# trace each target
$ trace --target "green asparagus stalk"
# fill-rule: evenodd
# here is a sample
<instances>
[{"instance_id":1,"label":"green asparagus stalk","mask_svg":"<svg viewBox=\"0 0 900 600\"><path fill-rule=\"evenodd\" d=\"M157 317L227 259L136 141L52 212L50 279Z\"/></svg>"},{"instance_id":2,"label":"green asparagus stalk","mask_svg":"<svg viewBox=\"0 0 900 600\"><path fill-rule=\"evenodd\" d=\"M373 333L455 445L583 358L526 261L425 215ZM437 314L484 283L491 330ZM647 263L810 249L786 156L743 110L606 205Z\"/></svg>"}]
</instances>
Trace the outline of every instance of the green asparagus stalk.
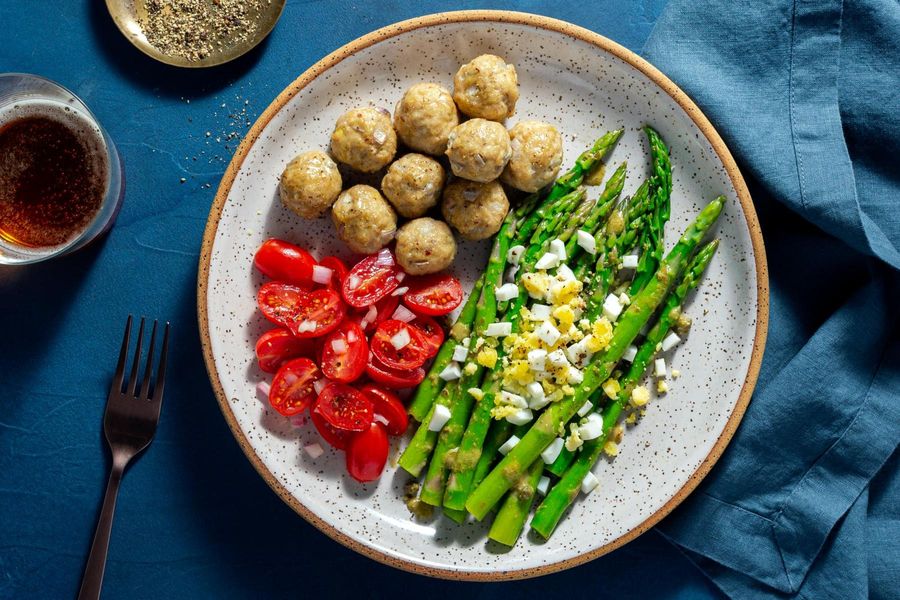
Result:
<instances>
[{"instance_id":1,"label":"green asparagus stalk","mask_svg":"<svg viewBox=\"0 0 900 600\"><path fill-rule=\"evenodd\" d=\"M610 212L614 208L623 188L627 169L627 162L622 162L606 182L604 189L596 203L599 208L591 213L577 228L592 233L608 217ZM574 257L578 252L577 237L570 233L566 243L567 256Z\"/></svg>"},{"instance_id":2,"label":"green asparagus stalk","mask_svg":"<svg viewBox=\"0 0 900 600\"><path fill-rule=\"evenodd\" d=\"M424 417L409 444L400 457L398 465L412 475L418 477L427 464L438 438L438 432L430 431L428 426L434 413L436 405L450 406L451 398L455 394L459 384L458 380L449 382L441 390Z\"/></svg>"},{"instance_id":3,"label":"green asparagus stalk","mask_svg":"<svg viewBox=\"0 0 900 600\"><path fill-rule=\"evenodd\" d=\"M713 240L698 251L678 285L671 291L666 299L658 320L641 345L630 368L620 381L622 389L616 400L603 410L603 435L585 443L574 462L537 508L531 527L546 539L551 535L565 511L577 497L583 479L592 468L602 452L610 433L615 426L621 413L628 403L633 386L639 380L657 352L657 348L680 315L683 302L688 292L698 285L706 268L718 246L718 240Z\"/></svg>"},{"instance_id":4,"label":"green asparagus stalk","mask_svg":"<svg viewBox=\"0 0 900 600\"><path fill-rule=\"evenodd\" d=\"M642 288L653 275L662 257L664 250L663 228L670 215L670 201L672 185L671 167L668 149L658 133L648 125L644 129L647 134L650 146L653 172L649 182L654 206L649 228L641 235L640 244L642 250L636 272L629 292L633 294Z\"/></svg>"},{"instance_id":5,"label":"green asparagus stalk","mask_svg":"<svg viewBox=\"0 0 900 600\"><path fill-rule=\"evenodd\" d=\"M447 455L459 445L471 412L474 398L467 390L480 382L484 368L479 365L473 373L463 375L450 400L450 418L441 431L420 493L420 499L425 503L437 506L441 504L447 473ZM497 314L496 288L502 285L503 275L507 255L512 236L513 217L508 216L497 235L485 274L485 284L476 310L475 323L475 333L480 336L495 319ZM469 347L470 353L474 351L476 340L472 339Z\"/></svg>"},{"instance_id":6,"label":"green asparagus stalk","mask_svg":"<svg viewBox=\"0 0 900 600\"><path fill-rule=\"evenodd\" d=\"M526 472L512 488L501 505L488 533L490 539L510 547L514 545L523 529L535 497L537 485L543 471L543 463L539 458L528 468Z\"/></svg>"},{"instance_id":7,"label":"green asparagus stalk","mask_svg":"<svg viewBox=\"0 0 900 600\"><path fill-rule=\"evenodd\" d=\"M684 269L689 258L703 237L715 222L721 212L725 198L721 196L707 205L662 262L654 278L633 298L632 302L619 319L609 346L605 353L594 356L584 372L584 379L573 395L548 407L522 439L487 476L468 498L466 508L480 521L559 433L559 428L571 419L577 410L610 375L626 349L662 302L673 282Z\"/></svg>"},{"instance_id":8,"label":"green asparagus stalk","mask_svg":"<svg viewBox=\"0 0 900 600\"><path fill-rule=\"evenodd\" d=\"M607 133L597 140L592 147L580 155L571 169L556 181L548 194L548 199L554 199L562 196L579 187L582 183L586 174L597 164L601 161L612 148L624 132L622 128Z\"/></svg>"}]
</instances>

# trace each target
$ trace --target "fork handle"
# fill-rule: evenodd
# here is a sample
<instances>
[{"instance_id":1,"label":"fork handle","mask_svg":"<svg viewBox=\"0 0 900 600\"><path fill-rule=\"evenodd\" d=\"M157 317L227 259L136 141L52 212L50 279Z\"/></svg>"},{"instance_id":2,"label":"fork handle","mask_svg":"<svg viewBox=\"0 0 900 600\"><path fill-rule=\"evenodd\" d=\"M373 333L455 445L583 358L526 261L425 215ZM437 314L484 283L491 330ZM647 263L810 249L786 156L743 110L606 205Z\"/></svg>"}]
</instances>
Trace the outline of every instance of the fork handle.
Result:
<instances>
[{"instance_id":1,"label":"fork handle","mask_svg":"<svg viewBox=\"0 0 900 600\"><path fill-rule=\"evenodd\" d=\"M118 492L124 471L125 464L114 459L109 478L100 515L88 560L86 565L78 600L92 600L99 599L102 586L107 557L109 541Z\"/></svg>"}]
</instances>

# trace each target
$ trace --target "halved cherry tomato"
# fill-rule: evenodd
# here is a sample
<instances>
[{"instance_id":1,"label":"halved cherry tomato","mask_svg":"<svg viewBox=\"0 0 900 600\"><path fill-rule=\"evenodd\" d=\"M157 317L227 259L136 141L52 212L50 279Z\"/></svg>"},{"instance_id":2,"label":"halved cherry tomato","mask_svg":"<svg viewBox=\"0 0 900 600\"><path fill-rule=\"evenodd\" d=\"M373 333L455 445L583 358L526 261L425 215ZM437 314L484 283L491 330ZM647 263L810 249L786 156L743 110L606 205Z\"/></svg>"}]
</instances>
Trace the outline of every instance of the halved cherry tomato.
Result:
<instances>
[{"instance_id":1,"label":"halved cherry tomato","mask_svg":"<svg viewBox=\"0 0 900 600\"><path fill-rule=\"evenodd\" d=\"M370 356L369 362L366 368L366 372L372 380L389 388L395 389L411 387L418 385L424 380L426 374L424 369L420 367L415 369L400 370L391 368L383 364L375 356Z\"/></svg>"},{"instance_id":2,"label":"halved cherry tomato","mask_svg":"<svg viewBox=\"0 0 900 600\"><path fill-rule=\"evenodd\" d=\"M287 362L280 367L273 379L269 395L269 402L276 411L285 416L292 416L300 413L306 409L316 398L314 382L322 378L322 374L313 361L307 358L297 358Z\"/></svg>"},{"instance_id":3,"label":"halved cherry tomato","mask_svg":"<svg viewBox=\"0 0 900 600\"><path fill-rule=\"evenodd\" d=\"M259 308L265 317L273 323L286 326L290 324L298 307L308 296L307 292L296 286L278 282L270 282L261 286L257 298Z\"/></svg>"},{"instance_id":4,"label":"halved cherry tomato","mask_svg":"<svg viewBox=\"0 0 900 600\"><path fill-rule=\"evenodd\" d=\"M344 261L334 256L325 256L319 261L319 265L331 269L333 273L332 279L328 286L340 290L347 276L349 270Z\"/></svg>"},{"instance_id":5,"label":"halved cherry tomato","mask_svg":"<svg viewBox=\"0 0 900 600\"><path fill-rule=\"evenodd\" d=\"M388 438L384 428L380 423L373 422L367 429L352 436L347 444L346 453L346 465L348 473L356 480L362 482L369 482L377 479L382 473L388 458L389 448Z\"/></svg>"},{"instance_id":6,"label":"halved cherry tomato","mask_svg":"<svg viewBox=\"0 0 900 600\"><path fill-rule=\"evenodd\" d=\"M459 280L448 274L434 274L412 278L407 283L409 290L404 296L404 303L416 312L427 315L438 316L444 315L449 313L461 304L463 297L463 291Z\"/></svg>"},{"instance_id":7,"label":"halved cherry tomato","mask_svg":"<svg viewBox=\"0 0 900 600\"><path fill-rule=\"evenodd\" d=\"M310 410L310 417L315 427L324 440L332 446L341 450L345 449L348 441L353 434L350 432L340 430L334 427L329 423L315 410Z\"/></svg>"},{"instance_id":8,"label":"halved cherry tomato","mask_svg":"<svg viewBox=\"0 0 900 600\"><path fill-rule=\"evenodd\" d=\"M383 249L365 258L355 265L350 271L342 286L342 290L345 301L352 306L359 308L368 306L387 296L400 285L397 276L401 271L389 249Z\"/></svg>"},{"instance_id":9,"label":"halved cherry tomato","mask_svg":"<svg viewBox=\"0 0 900 600\"><path fill-rule=\"evenodd\" d=\"M336 329L344 319L346 310L339 294L330 288L322 288L309 293L306 298L300 301L295 310L291 320L287 325L295 336L302 338L320 337Z\"/></svg>"},{"instance_id":10,"label":"halved cherry tomato","mask_svg":"<svg viewBox=\"0 0 900 600\"><path fill-rule=\"evenodd\" d=\"M265 275L271 279L300 286L305 289L311 289L313 284L312 277L315 261L309 253L301 248L285 241L272 238L263 243L257 251L254 260L255 266Z\"/></svg>"},{"instance_id":11,"label":"halved cherry tomato","mask_svg":"<svg viewBox=\"0 0 900 600\"><path fill-rule=\"evenodd\" d=\"M368 428L374 417L374 405L370 398L351 386L336 382L330 382L321 390L313 410L318 413L330 424L338 429L346 431L362 431Z\"/></svg>"},{"instance_id":12,"label":"halved cherry tomato","mask_svg":"<svg viewBox=\"0 0 900 600\"><path fill-rule=\"evenodd\" d=\"M422 334L419 330L399 320L389 319L378 326L370 341L371 350L377 359L389 367L402 370L420 367L427 359L426 343ZM403 335L404 331L410 340L401 348L395 347L391 338L398 335Z\"/></svg>"},{"instance_id":13,"label":"halved cherry tomato","mask_svg":"<svg viewBox=\"0 0 900 600\"><path fill-rule=\"evenodd\" d=\"M421 333L427 358L429 358L437 354L445 338L444 330L441 326L435 319L424 316L419 316L409 324Z\"/></svg>"},{"instance_id":14,"label":"halved cherry tomato","mask_svg":"<svg viewBox=\"0 0 900 600\"><path fill-rule=\"evenodd\" d=\"M369 351L365 335L361 327L355 321L345 320L337 329L324 338L320 363L322 371L329 379L340 382L348 383L356 380L364 373Z\"/></svg>"},{"instance_id":15,"label":"halved cherry tomato","mask_svg":"<svg viewBox=\"0 0 900 600\"><path fill-rule=\"evenodd\" d=\"M301 357L311 358L315 356L315 349L311 340L297 338L288 330L284 328L274 328L264 333L258 340L256 344L256 353L261 371L275 373L282 364L291 359Z\"/></svg>"},{"instance_id":16,"label":"halved cherry tomato","mask_svg":"<svg viewBox=\"0 0 900 600\"><path fill-rule=\"evenodd\" d=\"M379 420L379 416L387 422L384 425L389 435L401 435L406 431L408 424L408 418L405 407L396 395L377 385L369 383L361 386L360 391L369 396L372 400L374 404L375 420Z\"/></svg>"}]
</instances>

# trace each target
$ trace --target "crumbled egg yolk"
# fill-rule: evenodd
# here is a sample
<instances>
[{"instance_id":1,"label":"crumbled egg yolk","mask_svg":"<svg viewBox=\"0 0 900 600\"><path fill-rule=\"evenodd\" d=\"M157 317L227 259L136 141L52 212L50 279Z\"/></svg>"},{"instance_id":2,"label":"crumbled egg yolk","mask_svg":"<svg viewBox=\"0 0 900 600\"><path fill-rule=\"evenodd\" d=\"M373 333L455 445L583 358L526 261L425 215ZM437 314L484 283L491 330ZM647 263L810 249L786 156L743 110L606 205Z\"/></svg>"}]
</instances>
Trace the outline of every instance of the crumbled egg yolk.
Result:
<instances>
[{"instance_id":1,"label":"crumbled egg yolk","mask_svg":"<svg viewBox=\"0 0 900 600\"><path fill-rule=\"evenodd\" d=\"M552 312L552 316L557 320L557 328L561 331L568 332L570 328L574 325L575 319L575 314L572 308L568 304L559 306Z\"/></svg>"},{"instance_id":2,"label":"crumbled egg yolk","mask_svg":"<svg viewBox=\"0 0 900 600\"><path fill-rule=\"evenodd\" d=\"M473 387L468 389L467 391L475 400L479 401L483 399L485 393L481 389Z\"/></svg>"},{"instance_id":3,"label":"crumbled egg yolk","mask_svg":"<svg viewBox=\"0 0 900 600\"><path fill-rule=\"evenodd\" d=\"M578 426L573 423L570 426L570 432L565 441L565 448L571 452L575 451L583 445L583 441L578 432Z\"/></svg>"},{"instance_id":4,"label":"crumbled egg yolk","mask_svg":"<svg viewBox=\"0 0 900 600\"><path fill-rule=\"evenodd\" d=\"M571 385L565 384L560 389L564 395L569 396L573 395L575 394L575 390Z\"/></svg>"},{"instance_id":5,"label":"crumbled egg yolk","mask_svg":"<svg viewBox=\"0 0 900 600\"><path fill-rule=\"evenodd\" d=\"M667 384L665 380L660 379L657 383L657 391L659 394L663 394L667 393L669 389Z\"/></svg>"},{"instance_id":6,"label":"crumbled egg yolk","mask_svg":"<svg viewBox=\"0 0 900 600\"><path fill-rule=\"evenodd\" d=\"M621 390L621 387L619 383L616 379L609 379L603 383L602 388L605 394L611 399L615 400L618 394Z\"/></svg>"},{"instance_id":7,"label":"crumbled egg yolk","mask_svg":"<svg viewBox=\"0 0 900 600\"><path fill-rule=\"evenodd\" d=\"M514 406L506 404L499 404L492 408L490 413L492 418L500 420L505 418L514 414L520 409ZM495 405L498 401L499 397L495 399Z\"/></svg>"},{"instance_id":8,"label":"crumbled egg yolk","mask_svg":"<svg viewBox=\"0 0 900 600\"><path fill-rule=\"evenodd\" d=\"M618 455L618 444L610 439L604 444L603 448L603 452L610 457L614 457Z\"/></svg>"},{"instance_id":9,"label":"crumbled egg yolk","mask_svg":"<svg viewBox=\"0 0 900 600\"><path fill-rule=\"evenodd\" d=\"M675 379L679 378L681 374L680 370L676 369L673 368L671 371L671 375L673 379Z\"/></svg>"},{"instance_id":10,"label":"crumbled egg yolk","mask_svg":"<svg viewBox=\"0 0 900 600\"><path fill-rule=\"evenodd\" d=\"M547 273L541 272L523 274L521 281L529 295L536 299L544 299L549 291L552 279Z\"/></svg>"},{"instance_id":11,"label":"crumbled egg yolk","mask_svg":"<svg viewBox=\"0 0 900 600\"><path fill-rule=\"evenodd\" d=\"M578 294L582 291L583 285L580 281L574 280L563 282L555 282L550 288L550 300L555 304L559 305L566 304L575 299Z\"/></svg>"},{"instance_id":12,"label":"crumbled egg yolk","mask_svg":"<svg viewBox=\"0 0 900 600\"><path fill-rule=\"evenodd\" d=\"M650 398L650 393L646 386L640 385L642 386L636 386L632 391L630 397L630 404L635 407L641 407L646 405Z\"/></svg>"},{"instance_id":13,"label":"crumbled egg yolk","mask_svg":"<svg viewBox=\"0 0 900 600\"><path fill-rule=\"evenodd\" d=\"M470 363L472 362L466 364L462 372L466 375L472 375L477 371L477 367L479 367L474 363Z\"/></svg>"},{"instance_id":14,"label":"crumbled egg yolk","mask_svg":"<svg viewBox=\"0 0 900 600\"><path fill-rule=\"evenodd\" d=\"M483 347L477 355L476 360L479 365L492 369L495 367L498 357L497 352L494 348L488 347Z\"/></svg>"},{"instance_id":15,"label":"crumbled egg yolk","mask_svg":"<svg viewBox=\"0 0 900 600\"><path fill-rule=\"evenodd\" d=\"M591 350L593 353L606 348L609 344L613 335L613 327L611 322L605 317L602 317L594 322L591 328L592 332L591 335L594 339L594 343L599 346L598 350Z\"/></svg>"},{"instance_id":16,"label":"crumbled egg yolk","mask_svg":"<svg viewBox=\"0 0 900 600\"><path fill-rule=\"evenodd\" d=\"M509 383L525 385L533 381L534 377L530 371L529 364L526 360L514 360L510 362L509 367L504 370L504 383Z\"/></svg>"}]
</instances>

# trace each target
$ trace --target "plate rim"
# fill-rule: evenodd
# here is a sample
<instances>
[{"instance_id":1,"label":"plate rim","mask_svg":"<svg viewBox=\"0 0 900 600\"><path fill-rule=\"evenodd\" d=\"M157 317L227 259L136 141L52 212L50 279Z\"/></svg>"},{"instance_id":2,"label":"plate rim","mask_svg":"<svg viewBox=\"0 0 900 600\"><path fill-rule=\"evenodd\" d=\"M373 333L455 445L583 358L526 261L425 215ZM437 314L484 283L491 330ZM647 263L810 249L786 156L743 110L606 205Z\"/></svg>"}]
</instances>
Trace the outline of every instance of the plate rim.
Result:
<instances>
[{"instance_id":1,"label":"plate rim","mask_svg":"<svg viewBox=\"0 0 900 600\"><path fill-rule=\"evenodd\" d=\"M739 426L751 398L759 372L768 331L769 291L766 254L758 218L747 186L729 150L711 123L686 93L660 71L640 56L608 38L585 28L555 18L523 12L496 10L463 10L430 14L398 22L375 30L344 45L313 64L282 91L261 114L239 145L223 176L210 210L202 241L197 284L197 311L204 362L219 406L237 442L255 469L278 496L297 513L330 538L361 554L384 564L410 572L445 579L473 581L500 581L524 579L562 571L588 562L623 546L647 531L671 512L697 487L721 456ZM671 97L685 112L703 134L722 163L735 190L748 226L757 277L756 329L748 369L735 406L710 452L679 490L661 507L641 523L618 538L588 552L568 559L528 568L485 572L425 565L393 556L360 542L327 523L287 491L256 454L234 416L217 371L210 341L207 302L209 269L214 242L222 212L235 179L248 153L272 118L298 93L316 78L345 59L379 42L412 31L433 26L468 22L492 22L530 26L576 38L613 55L644 74Z\"/></svg>"}]
</instances>

